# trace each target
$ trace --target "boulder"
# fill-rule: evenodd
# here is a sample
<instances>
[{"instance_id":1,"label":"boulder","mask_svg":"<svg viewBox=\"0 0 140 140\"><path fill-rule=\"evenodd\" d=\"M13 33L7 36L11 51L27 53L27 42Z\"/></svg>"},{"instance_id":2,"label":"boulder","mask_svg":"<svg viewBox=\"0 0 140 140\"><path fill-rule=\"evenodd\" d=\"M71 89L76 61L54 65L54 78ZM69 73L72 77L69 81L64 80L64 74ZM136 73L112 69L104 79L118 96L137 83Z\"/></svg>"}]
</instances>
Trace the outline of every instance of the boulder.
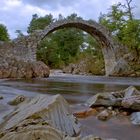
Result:
<instances>
[{"instance_id":1,"label":"boulder","mask_svg":"<svg viewBox=\"0 0 140 140\"><path fill-rule=\"evenodd\" d=\"M27 100L17 107L15 111L14 111L8 116L4 126L2 128L3 131L10 130L8 129L18 128L18 125L29 119L32 119L36 121L49 124L50 126L55 128L61 131L65 134L70 136L77 135L80 131L79 125L75 117L73 116L69 106L65 99L60 95L49 96L45 95L41 95L34 98L29 101Z\"/></svg>"},{"instance_id":2,"label":"boulder","mask_svg":"<svg viewBox=\"0 0 140 140\"><path fill-rule=\"evenodd\" d=\"M91 136L87 136L81 140L104 140L101 138L96 136L90 135Z\"/></svg>"},{"instance_id":3,"label":"boulder","mask_svg":"<svg viewBox=\"0 0 140 140\"><path fill-rule=\"evenodd\" d=\"M125 108L129 108L133 110L140 110L140 91L138 91L135 87L131 86L129 87L125 90L124 89L125 94L121 104L121 106Z\"/></svg>"},{"instance_id":4,"label":"boulder","mask_svg":"<svg viewBox=\"0 0 140 140\"><path fill-rule=\"evenodd\" d=\"M22 60L18 60L14 58L7 58L3 60L0 60L3 62L0 62L0 78L27 78L44 77L48 77L50 73L49 70L48 66L42 62L40 61L30 62L26 62Z\"/></svg>"},{"instance_id":5,"label":"boulder","mask_svg":"<svg viewBox=\"0 0 140 140\"><path fill-rule=\"evenodd\" d=\"M26 127L24 126L21 127L14 131L14 130L10 132L2 133L0 135L0 140L64 140L64 134L58 130L52 127L45 125L36 125L36 124L32 122L32 124L28 124Z\"/></svg>"},{"instance_id":6,"label":"boulder","mask_svg":"<svg viewBox=\"0 0 140 140\"><path fill-rule=\"evenodd\" d=\"M17 105L23 102L24 100L25 102L26 97L23 95L19 95L12 100L7 103L10 105Z\"/></svg>"},{"instance_id":7,"label":"boulder","mask_svg":"<svg viewBox=\"0 0 140 140\"><path fill-rule=\"evenodd\" d=\"M138 91L135 87L131 86L126 89L121 91L112 92L108 93L99 93L90 98L87 102L87 103L90 107L97 106L108 106L106 107L111 106L120 107L128 109L136 110L140 110L140 91Z\"/></svg>"},{"instance_id":8,"label":"boulder","mask_svg":"<svg viewBox=\"0 0 140 140\"><path fill-rule=\"evenodd\" d=\"M91 107L96 106L109 106L107 107L112 106L120 106L121 104L122 98L119 97L119 94L121 92L113 92L109 93L107 92L105 93L99 93L90 98L86 103ZM118 95L118 98L115 97L117 97Z\"/></svg>"},{"instance_id":9,"label":"boulder","mask_svg":"<svg viewBox=\"0 0 140 140\"><path fill-rule=\"evenodd\" d=\"M108 120L111 116L112 115L111 111L106 109L106 110L103 111L98 114L97 117L98 119L104 121Z\"/></svg>"},{"instance_id":10,"label":"boulder","mask_svg":"<svg viewBox=\"0 0 140 140\"><path fill-rule=\"evenodd\" d=\"M98 114L96 113L98 113L96 109L90 108L79 112L74 113L74 117L75 116L78 118L85 118L89 116L94 116Z\"/></svg>"},{"instance_id":11,"label":"boulder","mask_svg":"<svg viewBox=\"0 0 140 140\"><path fill-rule=\"evenodd\" d=\"M0 100L3 99L3 96L0 96Z\"/></svg>"},{"instance_id":12,"label":"boulder","mask_svg":"<svg viewBox=\"0 0 140 140\"><path fill-rule=\"evenodd\" d=\"M118 139L110 138L103 138L96 136L90 135L85 137L81 140L116 140Z\"/></svg>"},{"instance_id":13,"label":"boulder","mask_svg":"<svg viewBox=\"0 0 140 140\"><path fill-rule=\"evenodd\" d=\"M140 125L140 112L134 112L133 114L132 112L131 119L132 124L139 125Z\"/></svg>"},{"instance_id":14,"label":"boulder","mask_svg":"<svg viewBox=\"0 0 140 140\"><path fill-rule=\"evenodd\" d=\"M47 65L40 61L36 61L38 62L34 62L32 63L33 77L48 77L50 72L49 71L49 67L48 69Z\"/></svg>"}]
</instances>

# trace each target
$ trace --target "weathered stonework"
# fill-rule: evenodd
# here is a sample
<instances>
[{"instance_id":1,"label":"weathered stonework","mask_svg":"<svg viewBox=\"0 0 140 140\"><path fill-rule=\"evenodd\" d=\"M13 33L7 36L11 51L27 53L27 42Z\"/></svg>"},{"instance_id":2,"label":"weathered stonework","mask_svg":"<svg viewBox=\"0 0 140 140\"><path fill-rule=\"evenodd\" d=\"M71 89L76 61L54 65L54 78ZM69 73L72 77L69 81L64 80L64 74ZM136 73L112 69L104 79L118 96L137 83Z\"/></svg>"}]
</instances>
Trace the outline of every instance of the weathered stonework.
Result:
<instances>
[{"instance_id":1,"label":"weathered stonework","mask_svg":"<svg viewBox=\"0 0 140 140\"><path fill-rule=\"evenodd\" d=\"M88 33L96 39L101 45L101 47L103 54L105 62L105 68L106 74L107 76L111 75L115 75L119 74L120 75L124 75L130 73L131 73L132 70L125 57L128 52L127 47L124 46L113 40L113 38L109 31L106 28L94 21L88 21L79 19L77 20L63 20L54 22L49 25L43 30L41 30L37 31L29 36L26 36L13 40L11 48L4 50L5 48L6 47L2 48L0 47L1 54L1 58L6 55L11 56L13 56L19 59L26 61L36 61L36 50L40 41L44 39L47 35L59 29L71 27L74 27L82 30Z\"/></svg>"}]
</instances>

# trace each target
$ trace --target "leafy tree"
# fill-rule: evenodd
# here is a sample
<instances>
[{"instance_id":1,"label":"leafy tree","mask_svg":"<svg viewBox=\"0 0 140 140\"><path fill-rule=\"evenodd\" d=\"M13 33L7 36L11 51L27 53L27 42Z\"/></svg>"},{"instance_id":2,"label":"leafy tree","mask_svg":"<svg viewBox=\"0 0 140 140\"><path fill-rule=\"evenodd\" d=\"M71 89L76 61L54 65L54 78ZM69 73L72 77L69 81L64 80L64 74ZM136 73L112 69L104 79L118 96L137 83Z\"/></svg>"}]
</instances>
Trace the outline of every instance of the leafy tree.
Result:
<instances>
[{"instance_id":1,"label":"leafy tree","mask_svg":"<svg viewBox=\"0 0 140 140\"><path fill-rule=\"evenodd\" d=\"M140 49L140 20L134 18L133 13L133 7L131 6L132 0L126 0L126 4L123 4L119 3L111 6L111 8L107 14L101 14L101 16L99 18L99 22L105 26L111 31L115 38L125 45L131 50L129 51L134 51L138 54L136 55L140 55L139 53Z\"/></svg>"},{"instance_id":2,"label":"leafy tree","mask_svg":"<svg viewBox=\"0 0 140 140\"><path fill-rule=\"evenodd\" d=\"M135 51L138 56L140 55L140 20L134 19L133 20L129 20L126 25L122 30L123 37L122 39L122 43L128 46L130 49Z\"/></svg>"},{"instance_id":3,"label":"leafy tree","mask_svg":"<svg viewBox=\"0 0 140 140\"><path fill-rule=\"evenodd\" d=\"M6 26L5 26L2 24L0 24L0 40L3 41L8 41L9 40L9 36Z\"/></svg>"},{"instance_id":4,"label":"leafy tree","mask_svg":"<svg viewBox=\"0 0 140 140\"><path fill-rule=\"evenodd\" d=\"M34 32L36 30L42 30L48 25L52 22L54 21L53 16L50 14L43 17L38 17L37 13L36 15L35 13L33 16L32 14L32 19L29 25L27 32L30 33Z\"/></svg>"},{"instance_id":5,"label":"leafy tree","mask_svg":"<svg viewBox=\"0 0 140 140\"><path fill-rule=\"evenodd\" d=\"M82 19L82 17L80 17L75 13L72 14L68 16L67 15L67 19L74 20L78 19Z\"/></svg>"},{"instance_id":6,"label":"leafy tree","mask_svg":"<svg viewBox=\"0 0 140 140\"><path fill-rule=\"evenodd\" d=\"M99 23L100 23L108 28L112 33L114 35L118 38L117 39L121 40L122 34L121 36L121 31L125 25L126 23L126 22L125 18L126 14L122 8L122 4L120 3L112 5L107 14L101 14L99 18Z\"/></svg>"}]
</instances>

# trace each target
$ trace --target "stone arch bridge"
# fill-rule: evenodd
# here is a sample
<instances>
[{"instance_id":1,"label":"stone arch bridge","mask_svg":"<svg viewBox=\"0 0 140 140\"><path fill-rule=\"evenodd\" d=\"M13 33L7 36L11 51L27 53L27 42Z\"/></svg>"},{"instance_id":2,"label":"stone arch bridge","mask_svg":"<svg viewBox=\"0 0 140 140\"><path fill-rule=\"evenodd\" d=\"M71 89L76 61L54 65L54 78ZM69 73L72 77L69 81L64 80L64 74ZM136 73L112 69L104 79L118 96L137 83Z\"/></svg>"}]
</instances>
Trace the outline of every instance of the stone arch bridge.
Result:
<instances>
[{"instance_id":1,"label":"stone arch bridge","mask_svg":"<svg viewBox=\"0 0 140 140\"><path fill-rule=\"evenodd\" d=\"M49 25L43 30L36 31L36 32L28 36L26 36L13 40L13 41L15 48L13 52L13 55L19 59L23 59L25 61L36 61L36 50L38 45L42 39L43 39L49 34L59 29L70 27L74 27L82 30L88 33L96 39L101 45L102 52L104 57L106 75L112 75L118 73L124 72L127 68L126 69L127 64L125 60L124 59L124 55L127 54L127 50L126 47L123 46L117 42L113 40L113 38L110 33L107 29L96 22L94 21L89 21L83 20L77 19L79 20L62 20L54 22Z\"/></svg>"}]
</instances>

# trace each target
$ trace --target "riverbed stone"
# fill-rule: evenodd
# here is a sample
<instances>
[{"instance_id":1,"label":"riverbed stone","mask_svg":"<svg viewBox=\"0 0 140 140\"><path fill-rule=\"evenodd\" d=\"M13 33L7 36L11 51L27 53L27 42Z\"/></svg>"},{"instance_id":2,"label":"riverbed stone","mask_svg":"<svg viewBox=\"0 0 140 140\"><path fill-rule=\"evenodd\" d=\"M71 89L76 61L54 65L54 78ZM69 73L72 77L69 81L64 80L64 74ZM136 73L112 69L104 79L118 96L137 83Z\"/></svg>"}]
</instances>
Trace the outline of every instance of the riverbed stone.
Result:
<instances>
[{"instance_id":1,"label":"riverbed stone","mask_svg":"<svg viewBox=\"0 0 140 140\"><path fill-rule=\"evenodd\" d=\"M5 133L6 134L2 133L4 134L1 133L0 140L64 140L64 134L60 131L54 128L49 126L41 125L29 124L31 125L29 125L25 127L18 128L18 130Z\"/></svg>"},{"instance_id":2,"label":"riverbed stone","mask_svg":"<svg viewBox=\"0 0 140 140\"><path fill-rule=\"evenodd\" d=\"M103 111L98 114L97 117L98 119L104 121L108 120L111 116L112 115L111 111L106 109L106 110Z\"/></svg>"},{"instance_id":3,"label":"riverbed stone","mask_svg":"<svg viewBox=\"0 0 140 140\"><path fill-rule=\"evenodd\" d=\"M140 91L138 91L135 87L132 86L128 87L125 91L124 89L125 94L123 99L121 105L122 106L125 108L130 108L134 110L140 110Z\"/></svg>"},{"instance_id":4,"label":"riverbed stone","mask_svg":"<svg viewBox=\"0 0 140 140\"><path fill-rule=\"evenodd\" d=\"M106 93L99 93L90 98L87 102L87 103L90 107L97 106L106 106L110 107L111 106L120 106L121 104L121 99L119 98L117 98L113 95L119 93L117 92L118 93L115 92L107 93L109 92Z\"/></svg>"},{"instance_id":5,"label":"riverbed stone","mask_svg":"<svg viewBox=\"0 0 140 140\"><path fill-rule=\"evenodd\" d=\"M130 121L131 119L132 124L139 125L140 125L140 112L135 112L133 113L132 113L131 117Z\"/></svg>"},{"instance_id":6,"label":"riverbed stone","mask_svg":"<svg viewBox=\"0 0 140 140\"><path fill-rule=\"evenodd\" d=\"M7 103L10 105L17 105L25 101L26 97L23 95L19 95L17 96L12 100Z\"/></svg>"},{"instance_id":7,"label":"riverbed stone","mask_svg":"<svg viewBox=\"0 0 140 140\"><path fill-rule=\"evenodd\" d=\"M3 127L2 130L5 130L3 131L10 129L15 128L21 123L27 120L28 119L38 120L42 121L41 120L45 123L47 122L49 125L63 132L67 135L71 136L76 135L80 132L80 129L79 124L74 116L73 116L69 106L65 99L60 95L49 96L45 95L42 95L35 97L29 101L26 101L24 102L16 108L17 109L10 114L6 117L8 118Z\"/></svg>"},{"instance_id":8,"label":"riverbed stone","mask_svg":"<svg viewBox=\"0 0 140 140\"><path fill-rule=\"evenodd\" d=\"M3 96L0 95L0 100L3 99Z\"/></svg>"},{"instance_id":9,"label":"riverbed stone","mask_svg":"<svg viewBox=\"0 0 140 140\"><path fill-rule=\"evenodd\" d=\"M87 102L87 103L90 107L97 106L107 106L107 107L111 106L120 107L128 109L136 110L140 110L140 91L138 91L135 87L131 86L127 88L127 89L119 91L103 93L99 93L90 98Z\"/></svg>"},{"instance_id":10,"label":"riverbed stone","mask_svg":"<svg viewBox=\"0 0 140 140\"><path fill-rule=\"evenodd\" d=\"M102 138L97 136L91 135L85 137L81 140L116 140L118 139L110 138Z\"/></svg>"}]
</instances>

